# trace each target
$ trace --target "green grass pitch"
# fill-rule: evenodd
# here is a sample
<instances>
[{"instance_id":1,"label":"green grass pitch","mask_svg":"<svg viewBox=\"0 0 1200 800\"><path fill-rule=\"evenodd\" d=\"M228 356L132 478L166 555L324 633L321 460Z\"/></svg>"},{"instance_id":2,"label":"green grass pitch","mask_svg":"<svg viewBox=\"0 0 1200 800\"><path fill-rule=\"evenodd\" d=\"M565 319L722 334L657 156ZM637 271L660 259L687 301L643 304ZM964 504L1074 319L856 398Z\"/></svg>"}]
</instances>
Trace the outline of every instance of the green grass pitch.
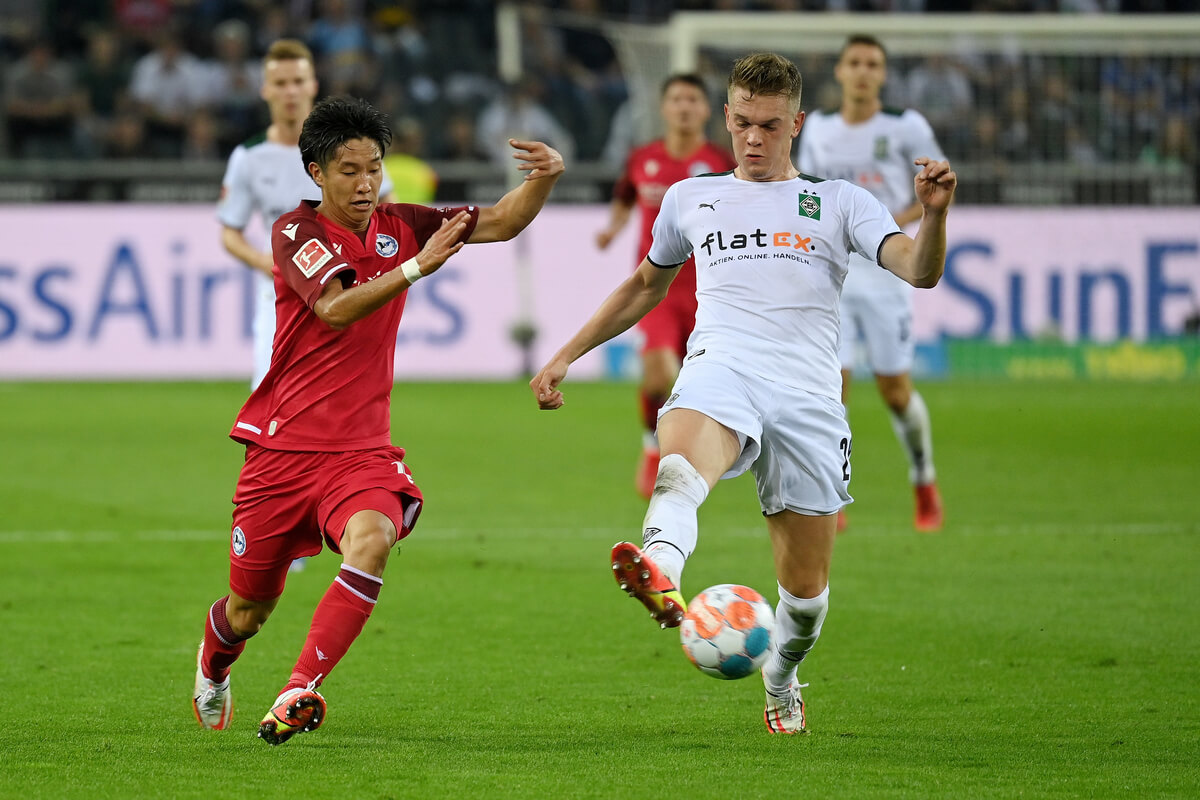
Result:
<instances>
[{"instance_id":1,"label":"green grass pitch","mask_svg":"<svg viewBox=\"0 0 1200 800\"><path fill-rule=\"evenodd\" d=\"M947 382L922 387L934 419L937 462L949 521L940 535L914 534L905 465L872 387L856 386L852 529L837 542L825 633L802 669L812 734L773 738L763 729L761 684L707 679L686 662L673 632L662 632L614 585L606 559L613 541L637 537L644 506L631 489L638 436L633 388L623 384L568 384L564 410L538 413L524 384L401 384L393 398L394 433L428 499L420 525L391 561L378 607L363 635L323 688L331 707L323 729L272 749L254 738L257 723L289 672L312 612L339 563L326 552L293 578L275 615L234 668L235 717L224 734L199 730L189 706L196 648L207 606L226 589L230 502L241 450L225 437L244 390L235 384L7 384L0 395L0 797L357 798L522 798L1197 797L1200 791L1200 408L1197 385ZM750 479L720 484L701 511L701 544L687 570L685 594L719 582L746 582L774 598L769 549Z\"/></svg>"}]
</instances>

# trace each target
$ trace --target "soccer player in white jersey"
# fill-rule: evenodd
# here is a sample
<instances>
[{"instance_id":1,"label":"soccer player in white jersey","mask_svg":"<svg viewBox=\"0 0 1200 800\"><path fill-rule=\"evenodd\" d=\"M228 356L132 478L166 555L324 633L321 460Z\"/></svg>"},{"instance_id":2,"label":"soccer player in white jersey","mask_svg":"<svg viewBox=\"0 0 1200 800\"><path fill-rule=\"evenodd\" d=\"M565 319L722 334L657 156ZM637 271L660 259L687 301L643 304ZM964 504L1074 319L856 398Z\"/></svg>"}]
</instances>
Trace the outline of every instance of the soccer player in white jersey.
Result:
<instances>
[{"instance_id":1,"label":"soccer player in white jersey","mask_svg":"<svg viewBox=\"0 0 1200 800\"><path fill-rule=\"evenodd\" d=\"M268 248L271 227L278 217L295 208L303 199L320 200L320 190L309 176L302 161L298 142L303 123L311 110L318 90L312 53L304 43L297 40L281 39L272 43L264 57L261 95L269 108L270 124L267 130L235 148L230 157L223 180L218 218L222 226L221 240L226 250L256 272L255 306L253 323L254 359L251 389L257 388L270 364L275 325L275 291L270 250L257 247L246 238L244 231L254 213L260 216ZM380 202L390 202L391 182L385 172Z\"/></svg>"},{"instance_id":2,"label":"soccer player in white jersey","mask_svg":"<svg viewBox=\"0 0 1200 800\"><path fill-rule=\"evenodd\" d=\"M698 543L697 510L717 481L752 470L773 550L779 593L776 643L762 674L766 688L765 724L773 734L805 731L805 715L796 668L818 638L828 605L828 578L836 532L836 512L849 501L851 438L840 396L838 303L850 252L856 252L918 287L931 287L941 278L946 245L945 220L957 181L947 162L920 158L913 184L924 213L914 239L901 232L886 207L865 190L842 180L821 182L800 174L790 159L791 146L806 118L800 107L802 77L794 64L776 54L760 53L741 58L730 73L725 117L738 167L730 173L684 179L668 189L654 227L654 241L646 258L530 382L540 408L553 410L564 404L560 385L575 359L633 325L664 297L681 264L695 254L698 310L687 357L659 420L660 468L644 521L642 547L623 541L612 549L612 565L619 585L643 604L662 627L679 626L686 606L679 587L684 565Z\"/></svg>"},{"instance_id":3,"label":"soccer player in white jersey","mask_svg":"<svg viewBox=\"0 0 1200 800\"><path fill-rule=\"evenodd\" d=\"M868 35L852 35L843 46L834 72L843 94L838 111L810 113L800 141L799 169L827 179L839 178L861 185L886 205L900 227L921 218L922 208L913 195L914 157L923 156L939 161L945 158L930 125L918 111L884 108L880 96L886 77L886 53L879 41ZM935 480L930 417L925 401L913 386L910 375L914 356L912 332L912 287L867 258L852 253L841 300L842 403L847 403L857 344L861 338L880 393L888 409L894 431L908 459L915 500L914 525L919 531L939 531L943 522L942 504ZM846 527L845 513L839 515L839 529Z\"/></svg>"},{"instance_id":4,"label":"soccer player in white jersey","mask_svg":"<svg viewBox=\"0 0 1200 800\"><path fill-rule=\"evenodd\" d=\"M312 53L303 42L285 38L272 43L264 57L261 96L269 108L270 124L266 131L237 146L230 157L222 183L221 200L218 207L222 244L228 252L255 271L255 302L253 320L253 369L250 390L258 388L270 365L276 324L276 294L270 249L259 249L243 233L255 211L259 214L265 233L264 241L269 248L271 226L283 214L292 210L303 200L321 200L320 189L307 173L298 145L303 123L312 109L318 88ZM381 202L391 202L392 184L385 170L381 190ZM306 559L298 558L290 565L293 571L303 570Z\"/></svg>"}]
</instances>

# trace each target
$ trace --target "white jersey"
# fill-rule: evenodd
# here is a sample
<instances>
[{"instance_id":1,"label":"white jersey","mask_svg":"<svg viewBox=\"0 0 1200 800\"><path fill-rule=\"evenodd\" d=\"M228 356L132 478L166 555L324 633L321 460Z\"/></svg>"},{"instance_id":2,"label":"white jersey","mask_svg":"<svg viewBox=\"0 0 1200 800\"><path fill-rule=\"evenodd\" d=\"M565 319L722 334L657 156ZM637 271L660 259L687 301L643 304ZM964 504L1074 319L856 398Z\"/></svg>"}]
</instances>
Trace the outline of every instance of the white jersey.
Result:
<instances>
[{"instance_id":1,"label":"white jersey","mask_svg":"<svg viewBox=\"0 0 1200 800\"><path fill-rule=\"evenodd\" d=\"M271 227L280 216L295 209L302 200L321 200L321 191L305 169L299 148L268 141L265 132L236 147L230 157L222 183L222 194L216 215L223 225L240 230L245 229L255 212L259 215L266 243L270 241ZM255 269L256 299L254 321L254 370L252 388L257 386L268 369L275 328L275 289L272 279ZM392 183L385 170L379 196L384 197L392 191Z\"/></svg>"},{"instance_id":2,"label":"white jersey","mask_svg":"<svg viewBox=\"0 0 1200 800\"><path fill-rule=\"evenodd\" d=\"M839 111L828 112L814 111L807 115L802 128L798 167L804 172L824 178L846 180L866 189L883 203L894 216L911 206L914 201L913 178L920 168L913 164L914 159L922 156L937 160L945 158L926 119L916 110L883 109L862 123L848 124ZM847 294L877 290L907 290L908 284L869 260L852 257L846 287Z\"/></svg>"},{"instance_id":3,"label":"white jersey","mask_svg":"<svg viewBox=\"0 0 1200 800\"><path fill-rule=\"evenodd\" d=\"M703 358L789 386L836 399L840 398L839 327L839 298L851 251L874 261L885 238L900 231L887 209L866 191L844 181L823 181L802 175L789 181L767 182L745 181L726 174L688 178L669 187L653 229L653 242L648 255L652 263L665 267L683 263L691 253L695 255L698 305L695 328L688 342L688 359Z\"/></svg>"}]
</instances>

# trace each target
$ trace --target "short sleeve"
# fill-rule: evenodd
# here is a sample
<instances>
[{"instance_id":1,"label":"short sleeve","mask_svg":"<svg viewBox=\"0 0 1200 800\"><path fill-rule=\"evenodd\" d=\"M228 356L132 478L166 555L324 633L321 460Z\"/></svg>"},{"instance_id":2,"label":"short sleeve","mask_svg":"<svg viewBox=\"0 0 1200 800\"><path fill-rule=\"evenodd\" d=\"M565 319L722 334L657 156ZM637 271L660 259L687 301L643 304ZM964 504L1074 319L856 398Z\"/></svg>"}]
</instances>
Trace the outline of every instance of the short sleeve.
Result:
<instances>
[{"instance_id":1,"label":"short sleeve","mask_svg":"<svg viewBox=\"0 0 1200 800\"><path fill-rule=\"evenodd\" d=\"M300 217L296 213L283 215L272 227L272 251L274 263L285 283L312 309L329 281L342 272L354 272L349 264L337 251L330 241L324 228L314 219Z\"/></svg>"},{"instance_id":2,"label":"short sleeve","mask_svg":"<svg viewBox=\"0 0 1200 800\"><path fill-rule=\"evenodd\" d=\"M652 232L653 240L647 258L657 267L672 268L685 262L692 253L693 248L682 231L678 206L678 188L681 184L677 183L669 187L664 196L661 207L654 223Z\"/></svg>"},{"instance_id":3,"label":"short sleeve","mask_svg":"<svg viewBox=\"0 0 1200 800\"><path fill-rule=\"evenodd\" d=\"M920 157L927 157L937 161L945 160L946 157L939 145L932 128L925 117L917 111L911 109L905 112L906 150L911 160ZM921 168L912 165L914 174Z\"/></svg>"},{"instance_id":4,"label":"short sleeve","mask_svg":"<svg viewBox=\"0 0 1200 800\"><path fill-rule=\"evenodd\" d=\"M247 173L249 161L246 148L239 144L230 156L222 182L221 197L217 211L217 218L223 225L240 230L246 227L254 209L254 200L250 187L250 181Z\"/></svg>"},{"instance_id":5,"label":"short sleeve","mask_svg":"<svg viewBox=\"0 0 1200 800\"><path fill-rule=\"evenodd\" d=\"M884 204L872 195L869 191L845 182L840 182L844 189L843 213L845 214L848 243L852 250L868 260L878 264L879 250L887 236L901 232L893 217Z\"/></svg>"}]
</instances>

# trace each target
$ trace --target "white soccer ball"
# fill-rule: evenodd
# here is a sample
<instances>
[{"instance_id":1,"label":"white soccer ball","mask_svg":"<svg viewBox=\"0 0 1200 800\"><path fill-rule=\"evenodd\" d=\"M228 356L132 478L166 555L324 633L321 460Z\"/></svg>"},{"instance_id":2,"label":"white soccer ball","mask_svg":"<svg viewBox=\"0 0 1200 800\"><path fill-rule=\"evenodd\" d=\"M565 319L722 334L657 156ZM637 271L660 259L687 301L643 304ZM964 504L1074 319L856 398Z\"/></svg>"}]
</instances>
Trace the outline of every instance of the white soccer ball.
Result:
<instances>
[{"instance_id":1,"label":"white soccer ball","mask_svg":"<svg viewBox=\"0 0 1200 800\"><path fill-rule=\"evenodd\" d=\"M680 629L681 645L689 660L703 673L721 679L743 678L759 670L770 654L774 635L775 615L769 603L755 590L742 585L722 584L707 588L691 600Z\"/></svg>"}]
</instances>

